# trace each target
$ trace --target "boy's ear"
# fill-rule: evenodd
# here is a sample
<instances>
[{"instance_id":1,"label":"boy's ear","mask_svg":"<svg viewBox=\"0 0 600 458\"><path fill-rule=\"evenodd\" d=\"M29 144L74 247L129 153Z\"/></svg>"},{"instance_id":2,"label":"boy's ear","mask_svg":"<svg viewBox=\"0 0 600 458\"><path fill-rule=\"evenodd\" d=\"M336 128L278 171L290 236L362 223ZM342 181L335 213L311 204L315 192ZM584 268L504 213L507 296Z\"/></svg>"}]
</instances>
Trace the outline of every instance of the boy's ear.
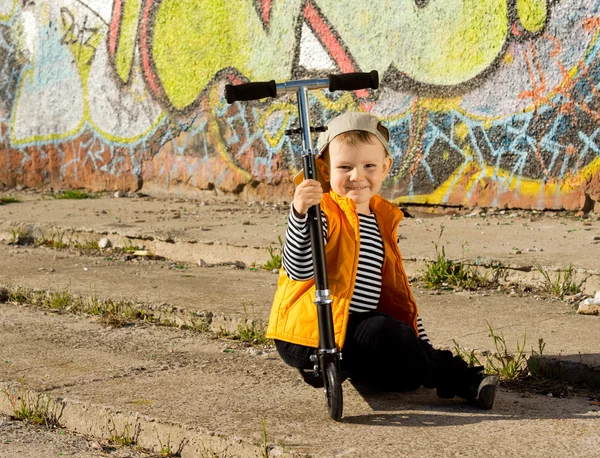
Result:
<instances>
[{"instance_id":1,"label":"boy's ear","mask_svg":"<svg viewBox=\"0 0 600 458\"><path fill-rule=\"evenodd\" d=\"M326 161L319 157L319 158L316 159L317 170L320 178L321 178L328 182L330 181L330 174L329 165Z\"/></svg>"},{"instance_id":2,"label":"boy's ear","mask_svg":"<svg viewBox=\"0 0 600 458\"><path fill-rule=\"evenodd\" d=\"M387 177L391 169L393 163L393 159L391 157L387 156L386 156L384 160L383 167L383 173L384 177Z\"/></svg>"}]
</instances>

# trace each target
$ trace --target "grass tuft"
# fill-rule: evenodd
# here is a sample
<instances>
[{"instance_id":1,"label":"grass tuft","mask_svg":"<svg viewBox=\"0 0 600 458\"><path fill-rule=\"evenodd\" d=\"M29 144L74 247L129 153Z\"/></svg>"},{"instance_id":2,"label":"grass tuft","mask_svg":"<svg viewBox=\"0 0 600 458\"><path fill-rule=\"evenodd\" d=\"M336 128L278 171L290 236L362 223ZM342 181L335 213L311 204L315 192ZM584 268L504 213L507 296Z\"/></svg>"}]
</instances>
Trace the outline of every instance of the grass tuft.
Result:
<instances>
[{"instance_id":1,"label":"grass tuft","mask_svg":"<svg viewBox=\"0 0 600 458\"><path fill-rule=\"evenodd\" d=\"M574 269L573 265L569 265L569 267L565 269L559 269L556 278L552 280L548 272L539 264L535 264L536 269L541 273L544 279L543 291L550 295L561 299L565 296L578 294L581 290L581 286L585 280L579 283L576 283L574 277Z\"/></svg>"},{"instance_id":2,"label":"grass tuft","mask_svg":"<svg viewBox=\"0 0 600 458\"><path fill-rule=\"evenodd\" d=\"M494 353L486 355L486 366L489 373L496 374L509 380L514 380L520 377L527 375L528 371L527 366L527 357L525 354L526 336L524 336L522 345L517 339L517 349L516 353L509 352L505 339L503 334L498 335L493 331L492 326L488 323L489 332L493 340L496 351Z\"/></svg>"},{"instance_id":3,"label":"grass tuft","mask_svg":"<svg viewBox=\"0 0 600 458\"><path fill-rule=\"evenodd\" d=\"M475 289L486 286L490 286L494 282L487 279L487 274L481 275L476 267L468 265L462 261L453 261L447 258L444 245L439 249L439 240L442 236L445 227L442 225L438 239L438 243L435 244L436 256L436 260L427 262L424 272L423 280L428 288L434 288L447 287L452 288ZM495 269L495 278L500 270Z\"/></svg>"},{"instance_id":4,"label":"grass tuft","mask_svg":"<svg viewBox=\"0 0 600 458\"><path fill-rule=\"evenodd\" d=\"M113 419L109 419L107 427L109 434L109 442L111 445L122 446L131 446L137 444L137 437L139 436L140 428L139 424L132 430L129 422L126 422L121 432L118 432L115 424Z\"/></svg>"},{"instance_id":5,"label":"grass tuft","mask_svg":"<svg viewBox=\"0 0 600 458\"><path fill-rule=\"evenodd\" d=\"M11 390L4 390L13 408L13 419L39 425L43 425L49 427L56 427L60 426L58 420L51 397L47 394L31 393L21 388L15 388Z\"/></svg>"},{"instance_id":6,"label":"grass tuft","mask_svg":"<svg viewBox=\"0 0 600 458\"><path fill-rule=\"evenodd\" d=\"M71 199L76 200L97 198L98 195L91 193L86 192L88 191L74 190L66 190L52 195L56 199Z\"/></svg>"},{"instance_id":7,"label":"grass tuft","mask_svg":"<svg viewBox=\"0 0 600 458\"><path fill-rule=\"evenodd\" d=\"M9 245L17 245L22 246L27 245L31 245L35 244L35 238L33 234L32 228L28 226L24 227L19 226L11 229L11 240L9 241Z\"/></svg>"},{"instance_id":8,"label":"grass tuft","mask_svg":"<svg viewBox=\"0 0 600 458\"><path fill-rule=\"evenodd\" d=\"M282 266L282 262L283 244L281 236L279 234L278 238L279 244L279 248L268 247L267 250L269 254L270 258L262 267L263 269L271 271L276 269L280 269Z\"/></svg>"},{"instance_id":9,"label":"grass tuft","mask_svg":"<svg viewBox=\"0 0 600 458\"><path fill-rule=\"evenodd\" d=\"M0 205L3 205L12 203L16 203L20 201L17 197L9 196L0 196Z\"/></svg>"}]
</instances>

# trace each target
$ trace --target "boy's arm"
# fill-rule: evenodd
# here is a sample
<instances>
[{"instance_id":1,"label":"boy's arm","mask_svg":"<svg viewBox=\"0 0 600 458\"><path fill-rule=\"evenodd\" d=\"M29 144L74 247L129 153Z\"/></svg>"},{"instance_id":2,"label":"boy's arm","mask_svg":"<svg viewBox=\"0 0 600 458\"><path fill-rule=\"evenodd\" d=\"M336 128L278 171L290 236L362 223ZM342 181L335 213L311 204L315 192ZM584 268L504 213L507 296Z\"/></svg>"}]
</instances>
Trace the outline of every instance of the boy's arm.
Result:
<instances>
[{"instance_id":1,"label":"boy's arm","mask_svg":"<svg viewBox=\"0 0 600 458\"><path fill-rule=\"evenodd\" d=\"M429 339L424 327L422 320L420 316L417 316L418 338L430 344L431 345L430 339Z\"/></svg>"},{"instance_id":2,"label":"boy's arm","mask_svg":"<svg viewBox=\"0 0 600 458\"><path fill-rule=\"evenodd\" d=\"M288 220L288 226L286 232L286 237L283 249L282 265L285 272L290 279L300 281L310 280L314 275L310 237L307 215L298 216L292 206ZM323 237L326 244L327 225L327 221L322 211L321 214L323 229Z\"/></svg>"}]
</instances>

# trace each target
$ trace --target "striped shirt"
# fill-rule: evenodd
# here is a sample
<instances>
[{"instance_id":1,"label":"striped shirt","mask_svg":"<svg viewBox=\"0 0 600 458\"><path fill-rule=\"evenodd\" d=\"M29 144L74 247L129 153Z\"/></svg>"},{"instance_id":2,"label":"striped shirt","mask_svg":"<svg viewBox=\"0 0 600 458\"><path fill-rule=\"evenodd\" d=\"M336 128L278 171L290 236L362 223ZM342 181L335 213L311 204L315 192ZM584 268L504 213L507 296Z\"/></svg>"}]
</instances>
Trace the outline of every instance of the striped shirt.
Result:
<instances>
[{"instance_id":1,"label":"striped shirt","mask_svg":"<svg viewBox=\"0 0 600 458\"><path fill-rule=\"evenodd\" d=\"M375 216L359 214L360 245L359 256L354 292L350 304L350 313L359 313L377 310L381 291L382 271L384 256L383 242ZM289 216L283 253L282 263L285 272L290 279L297 281L304 281L312 279L314 275L310 238L307 214L302 218L298 218L292 209ZM419 316L417 322L419 338L429 343L430 341ZM321 212L324 242L327 245L327 222L325 214Z\"/></svg>"}]
</instances>

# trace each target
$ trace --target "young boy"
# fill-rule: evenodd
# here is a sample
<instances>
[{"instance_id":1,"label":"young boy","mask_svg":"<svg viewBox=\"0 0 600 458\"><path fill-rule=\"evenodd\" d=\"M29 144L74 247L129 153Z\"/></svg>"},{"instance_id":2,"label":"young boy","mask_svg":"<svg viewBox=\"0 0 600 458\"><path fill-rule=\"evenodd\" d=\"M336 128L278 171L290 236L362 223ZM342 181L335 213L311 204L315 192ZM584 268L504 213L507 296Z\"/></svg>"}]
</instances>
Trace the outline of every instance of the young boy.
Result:
<instances>
[{"instance_id":1,"label":"young boy","mask_svg":"<svg viewBox=\"0 0 600 458\"><path fill-rule=\"evenodd\" d=\"M331 298L336 345L343 353L342 368L351 378L381 389L392 391L414 390L421 386L436 388L438 396L445 398L461 397L472 401L484 409L492 409L498 382L498 376L486 376L480 367L471 368L459 357L446 350L438 350L432 347L420 320L398 248L396 231L403 214L396 206L377 195L392 165L388 131L375 117L365 113L345 113L330 121L327 130L319 136L317 166L320 180L303 180L296 188L292 205L283 253L283 264L269 322L267 337L274 339L278 351L285 363L301 370L313 368L310 358L318 345L318 325L316 311L314 277L307 214L309 207L320 203L325 243L325 252Z\"/></svg>"}]
</instances>

